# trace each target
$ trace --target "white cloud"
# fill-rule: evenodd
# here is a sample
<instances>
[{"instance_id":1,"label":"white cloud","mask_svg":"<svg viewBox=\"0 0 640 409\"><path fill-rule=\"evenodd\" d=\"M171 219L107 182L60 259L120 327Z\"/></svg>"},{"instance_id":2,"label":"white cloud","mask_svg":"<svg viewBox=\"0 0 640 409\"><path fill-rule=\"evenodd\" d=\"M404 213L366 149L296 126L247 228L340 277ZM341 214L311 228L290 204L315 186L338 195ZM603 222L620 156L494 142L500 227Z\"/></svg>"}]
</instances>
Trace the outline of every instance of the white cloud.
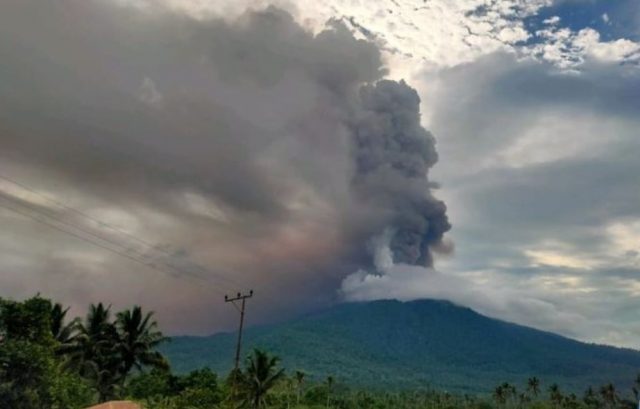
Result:
<instances>
[{"instance_id":1,"label":"white cloud","mask_svg":"<svg viewBox=\"0 0 640 409\"><path fill-rule=\"evenodd\" d=\"M543 20L543 24L550 25L554 25L558 24L561 20L562 19L558 16L554 16Z\"/></svg>"},{"instance_id":2,"label":"white cloud","mask_svg":"<svg viewBox=\"0 0 640 409\"><path fill-rule=\"evenodd\" d=\"M625 39L620 39L609 41L602 41L599 33L591 28L585 28L576 32L566 27L551 27L535 32L543 41L530 47L530 52L534 55L552 62L562 68L569 69L579 67L589 57L602 61L609 62L637 61L640 57L640 43Z\"/></svg>"},{"instance_id":3,"label":"white cloud","mask_svg":"<svg viewBox=\"0 0 640 409\"><path fill-rule=\"evenodd\" d=\"M345 278L342 283L341 294L349 301L362 301L378 299L397 299L403 301L425 298L448 300L460 305L468 306L481 313L492 317L531 326L542 329L555 331L570 336L584 336L582 325L588 321L585 317L567 308L559 308L555 302L545 299L544 293L548 291L549 282L529 283L526 289L518 286L501 276L493 274L490 280L485 279L493 273L485 271L477 275L481 280L476 281L473 276L440 272L432 269L401 264L395 264L381 272L375 273L359 271Z\"/></svg>"},{"instance_id":4,"label":"white cloud","mask_svg":"<svg viewBox=\"0 0 640 409\"><path fill-rule=\"evenodd\" d=\"M553 4L553 0L505 0L490 2L479 0L408 0L386 3L332 0L324 2L305 0L224 0L220 1L190 0L113 0L121 3L149 9L167 8L175 12L182 12L197 18L216 16L234 20L248 9L262 9L272 4L292 12L303 25L316 32L322 29L327 21L333 19L343 20L356 34L374 41L385 51L394 78L410 77L424 66L435 68L449 67L473 61L482 56L501 50L534 56L551 62L564 69L575 69L589 57L607 61L637 61L640 57L640 44L628 39L602 41L598 32L591 28L575 31L562 25L561 16L552 16L542 21L546 28L529 33L523 19L536 15L540 10ZM605 13L601 18L608 23L610 17ZM533 38L533 45L524 43Z\"/></svg>"},{"instance_id":5,"label":"white cloud","mask_svg":"<svg viewBox=\"0 0 640 409\"><path fill-rule=\"evenodd\" d=\"M586 259L555 249L534 249L530 250L525 250L524 253L527 257L531 259L532 265L535 267L542 267L546 266L572 268L575 269L590 269L594 267L594 261Z\"/></svg>"},{"instance_id":6,"label":"white cloud","mask_svg":"<svg viewBox=\"0 0 640 409\"><path fill-rule=\"evenodd\" d=\"M441 66L449 66L471 61L480 56L511 46L528 39L530 35L525 28L522 19L535 13L541 8L551 4L551 0L506 0L498 2L488 2L480 0L411 0L399 1L395 4L378 3L367 1L342 1L338 0L319 2L307 0L295 1L276 0L267 2L262 0L205 1L197 0L138 0L136 4L152 5L156 7L162 5L173 10L180 10L196 17L215 15L233 19L249 8L259 9L271 4L287 9L295 14L300 22L317 32L329 19L340 19L351 25L354 31L375 41L388 52L391 60L401 64L408 60L423 61ZM118 0L126 4L127 0Z\"/></svg>"}]
</instances>

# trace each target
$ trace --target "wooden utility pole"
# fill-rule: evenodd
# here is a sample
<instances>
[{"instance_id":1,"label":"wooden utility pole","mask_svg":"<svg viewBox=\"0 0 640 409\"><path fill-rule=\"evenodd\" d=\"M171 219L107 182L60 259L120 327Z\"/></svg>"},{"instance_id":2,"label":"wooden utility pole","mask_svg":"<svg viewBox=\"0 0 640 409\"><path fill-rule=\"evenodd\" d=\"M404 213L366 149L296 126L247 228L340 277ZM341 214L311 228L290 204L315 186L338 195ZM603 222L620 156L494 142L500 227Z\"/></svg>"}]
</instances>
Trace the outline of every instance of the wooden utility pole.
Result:
<instances>
[{"instance_id":1,"label":"wooden utility pole","mask_svg":"<svg viewBox=\"0 0 640 409\"><path fill-rule=\"evenodd\" d=\"M250 290L248 294L244 294L238 293L234 298L230 298L225 294L225 302L231 302L236 309L240 312L240 321L237 341L235 357L234 366L234 373L237 373L239 366L241 346L243 326L245 311L245 307L246 299L253 297L253 290ZM239 307L236 303L236 301L241 301L241 305Z\"/></svg>"}]
</instances>

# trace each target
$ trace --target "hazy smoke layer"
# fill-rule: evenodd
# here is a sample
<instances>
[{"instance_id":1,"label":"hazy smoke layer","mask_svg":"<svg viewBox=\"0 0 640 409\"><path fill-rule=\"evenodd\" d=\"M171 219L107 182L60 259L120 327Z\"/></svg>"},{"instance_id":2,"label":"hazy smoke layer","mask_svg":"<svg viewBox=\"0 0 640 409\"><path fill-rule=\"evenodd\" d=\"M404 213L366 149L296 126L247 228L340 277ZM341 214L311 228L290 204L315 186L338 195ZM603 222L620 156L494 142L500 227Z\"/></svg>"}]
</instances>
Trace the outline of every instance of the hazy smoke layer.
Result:
<instances>
[{"instance_id":1,"label":"hazy smoke layer","mask_svg":"<svg viewBox=\"0 0 640 409\"><path fill-rule=\"evenodd\" d=\"M345 28L337 24L314 36L283 11L274 8L246 14L236 21L212 20L198 21L157 9L136 9L101 1L64 1L8 0L0 5L0 171L83 211L118 226L174 255L172 263L192 262L205 267L197 270L219 291L256 288L255 318L268 319L283 311L292 312L332 302L344 276L374 264L368 247L371 239L388 231L394 261L431 266L431 251L440 245L443 234L450 228L443 203L431 197L428 170L437 161L433 137L420 126L418 94L406 84L382 80L385 71L376 45L357 39ZM39 290L80 308L90 301L102 300L120 304L142 303L156 309L170 331L208 331L234 320L232 315L211 313L221 307L201 283L182 277L165 277L119 257L3 212L2 251L12 256L0 258L3 275L0 296L23 296ZM83 223L79 217L28 195L19 198L75 223ZM8 185L0 185L5 198L19 193Z\"/></svg>"}]
</instances>

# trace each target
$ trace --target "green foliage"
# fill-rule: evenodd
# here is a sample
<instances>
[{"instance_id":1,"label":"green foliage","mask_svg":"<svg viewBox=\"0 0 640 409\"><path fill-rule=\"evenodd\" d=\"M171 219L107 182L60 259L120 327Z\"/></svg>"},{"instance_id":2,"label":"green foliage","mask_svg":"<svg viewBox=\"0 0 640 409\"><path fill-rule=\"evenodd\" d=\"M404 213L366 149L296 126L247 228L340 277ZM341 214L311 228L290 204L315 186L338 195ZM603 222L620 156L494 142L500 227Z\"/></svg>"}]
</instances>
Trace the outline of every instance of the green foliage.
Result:
<instances>
[{"instance_id":1,"label":"green foliage","mask_svg":"<svg viewBox=\"0 0 640 409\"><path fill-rule=\"evenodd\" d=\"M555 381L567 392L582 393L586 385L601 385L610 381L619 388L629 388L640 366L640 352L630 350L582 343L553 334L492 319L447 302L422 300L413 302L382 301L346 304L280 324L248 329L243 335L244 349L260 348L281 356L283 367L304 369L310 382L319 382L331 374L351 385L367 389L378 388L392 390L431 387L462 393L491 393L494 387L507 379L512 383L524 385L529 377L535 376L547 383L543 390ZM161 348L177 372L181 374L207 365L220 374L230 371L235 343L235 334L218 334L211 337L177 337Z\"/></svg>"},{"instance_id":2,"label":"green foliage","mask_svg":"<svg viewBox=\"0 0 640 409\"><path fill-rule=\"evenodd\" d=\"M95 396L95 392L90 383L77 374L66 371L58 371L51 386L51 390L52 402L51 409L81 409L90 406L94 403Z\"/></svg>"},{"instance_id":3,"label":"green foliage","mask_svg":"<svg viewBox=\"0 0 640 409\"><path fill-rule=\"evenodd\" d=\"M147 400L159 397L168 396L176 396L180 391L178 384L179 377L171 374L169 371L155 369L147 373L142 373L131 379L127 386L127 395L132 398L138 400Z\"/></svg>"},{"instance_id":4,"label":"green foliage","mask_svg":"<svg viewBox=\"0 0 640 409\"><path fill-rule=\"evenodd\" d=\"M59 302L53 305L51 312L51 332L55 339L59 345L66 345L71 342L78 323L77 318L69 322L66 322L66 316L68 312L68 308L65 309Z\"/></svg>"},{"instance_id":5,"label":"green foliage","mask_svg":"<svg viewBox=\"0 0 640 409\"><path fill-rule=\"evenodd\" d=\"M57 344L54 334L52 311L56 311L49 301L39 297L35 297L21 302L0 300L0 408L25 409L45 408L60 409L72 409L85 407L92 402L94 392L78 375L65 371L59 363L56 354Z\"/></svg>"},{"instance_id":6,"label":"green foliage","mask_svg":"<svg viewBox=\"0 0 640 409\"><path fill-rule=\"evenodd\" d=\"M206 389L217 390L218 386L218 378L216 374L208 368L197 370L191 372L185 376L178 379L178 384L181 388L188 389L193 388Z\"/></svg>"},{"instance_id":7,"label":"green foliage","mask_svg":"<svg viewBox=\"0 0 640 409\"><path fill-rule=\"evenodd\" d=\"M74 322L73 327L59 325L63 328L73 328L71 332L65 336L65 343L58 348L58 352L64 356L66 366L76 371L91 382L97 391L99 402L122 396L127 378L132 370L141 370L145 367L168 369L168 362L155 348L165 339L159 331L151 313L144 314L139 306L118 313L114 322L111 318L110 308L100 304L91 305L85 320Z\"/></svg>"},{"instance_id":8,"label":"green foliage","mask_svg":"<svg viewBox=\"0 0 640 409\"><path fill-rule=\"evenodd\" d=\"M0 408L23 409L69 409L86 407L97 400L102 401L121 396L130 372L148 367L168 369L167 361L155 348L165 339L159 331L151 313L144 314L139 306L118 313L116 320L111 320L110 308L102 304L92 305L84 321L74 319L67 322L66 317L68 309L37 296L22 302L0 300ZM168 391L162 390L157 393L163 396Z\"/></svg>"},{"instance_id":9,"label":"green foliage","mask_svg":"<svg viewBox=\"0 0 640 409\"><path fill-rule=\"evenodd\" d=\"M17 340L29 342L44 346L53 346L54 340L51 331L51 302L43 298L37 296L22 302L18 302L6 300L0 300L0 337L5 340Z\"/></svg>"},{"instance_id":10,"label":"green foliage","mask_svg":"<svg viewBox=\"0 0 640 409\"><path fill-rule=\"evenodd\" d=\"M91 305L85 320L78 325L78 332L69 346L66 355L69 367L77 370L79 374L92 382L98 393L101 402L118 396L119 388L122 382L123 377L120 371L122 363L118 355L119 343L118 333L115 325L110 319L110 307L105 307L102 303Z\"/></svg>"},{"instance_id":11,"label":"green foliage","mask_svg":"<svg viewBox=\"0 0 640 409\"><path fill-rule=\"evenodd\" d=\"M209 369L205 369L194 371L184 376L176 376L165 370L154 369L150 372L140 374L132 379L128 385L128 396L136 400L145 402L148 407L175 407L179 408L208 409L220 403L223 398L223 392L219 389L217 375Z\"/></svg>"},{"instance_id":12,"label":"green foliage","mask_svg":"<svg viewBox=\"0 0 640 409\"><path fill-rule=\"evenodd\" d=\"M0 300L0 368L0 407L4 408L21 409L37 408L51 404L52 398L50 391L55 374L54 348L55 344L50 329L51 321L50 317L51 305L48 301L37 296L24 302L17 302Z\"/></svg>"},{"instance_id":13,"label":"green foliage","mask_svg":"<svg viewBox=\"0 0 640 409\"><path fill-rule=\"evenodd\" d=\"M0 408L25 409L38 408L51 403L50 389L55 375L54 371L55 365L53 357L53 351L51 347L20 339L4 339L0 346Z\"/></svg>"},{"instance_id":14,"label":"green foliage","mask_svg":"<svg viewBox=\"0 0 640 409\"><path fill-rule=\"evenodd\" d=\"M283 378L284 369L278 369L279 358L271 355L259 349L255 349L252 354L247 358L244 371L240 373L235 385L237 388L238 396L242 406L259 409L267 406L267 398L270 391Z\"/></svg>"},{"instance_id":15,"label":"green foliage","mask_svg":"<svg viewBox=\"0 0 640 409\"><path fill-rule=\"evenodd\" d=\"M216 389L206 388L197 388L188 388L181 392L176 400L178 407L183 408L204 409L211 408L220 403L222 399L220 393Z\"/></svg>"},{"instance_id":16,"label":"green foliage","mask_svg":"<svg viewBox=\"0 0 640 409\"><path fill-rule=\"evenodd\" d=\"M638 394L640 374L633 383L629 377L625 391L610 381L597 388L588 387L580 396L551 379L547 383L535 377L523 377L512 382L501 381L488 393L450 393L443 390L416 388L409 382L405 388L368 388L360 386L330 372L321 377L317 373L310 376L300 370L287 377L278 357L257 349L249 355L243 368L227 377L227 382L221 385L215 372L206 367L183 375L172 374L164 359L155 349L164 339L150 313L144 314L139 306L117 314L115 320L111 319L110 308L100 304L92 305L84 321L74 320L67 322L65 309L38 296L22 302L0 300L0 409L82 409L98 401L117 396L140 401L149 409L237 409L241 407L259 409L557 409L634 409L635 405L629 398ZM409 378L412 367L406 367L405 372ZM373 375L384 377L384 371Z\"/></svg>"},{"instance_id":17,"label":"green foliage","mask_svg":"<svg viewBox=\"0 0 640 409\"><path fill-rule=\"evenodd\" d=\"M143 314L141 307L135 305L132 310L126 310L118 313L115 325L116 331L118 338L117 346L119 359L121 367L119 369L120 375L124 378L129 374L132 369L142 370L143 366L149 366L157 368L168 369L168 363L160 353L154 349L166 339L157 328L157 322L153 320L153 312Z\"/></svg>"}]
</instances>

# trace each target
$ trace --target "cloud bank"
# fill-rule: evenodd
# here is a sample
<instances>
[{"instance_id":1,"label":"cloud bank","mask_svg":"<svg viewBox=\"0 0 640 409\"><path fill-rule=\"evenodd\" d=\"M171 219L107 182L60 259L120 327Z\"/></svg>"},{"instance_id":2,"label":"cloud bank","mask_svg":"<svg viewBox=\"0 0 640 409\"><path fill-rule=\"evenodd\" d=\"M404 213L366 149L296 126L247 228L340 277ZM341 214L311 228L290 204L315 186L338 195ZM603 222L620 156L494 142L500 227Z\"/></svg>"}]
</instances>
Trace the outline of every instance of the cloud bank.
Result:
<instances>
[{"instance_id":1,"label":"cloud bank","mask_svg":"<svg viewBox=\"0 0 640 409\"><path fill-rule=\"evenodd\" d=\"M3 235L7 256L2 263L4 296L25 296L39 291L80 308L84 302L103 300L117 305L141 303L157 310L171 332L209 331L234 320L221 312L212 318L211 309L220 309L219 293L252 287L257 291L255 320L267 320L334 302L343 276L372 264L367 241L386 230L391 231L391 247L396 260L431 267L432 252L443 248L442 237L450 228L444 203L433 196L428 171L437 161L434 137L420 125L418 93L404 83L381 79L386 72L377 45L358 39L343 25L335 21L316 35L302 28L287 12L273 7L245 13L232 21L211 18L198 20L158 8L147 9L101 2L63 2L11 1L3 4L0 19L0 54L3 60L0 112L2 156L2 216L7 227ZM120 257L86 242L87 231L108 248L125 242ZM169 275L132 263L127 256L162 265ZM71 229L76 235L61 234L60 228Z\"/></svg>"},{"instance_id":2,"label":"cloud bank","mask_svg":"<svg viewBox=\"0 0 640 409\"><path fill-rule=\"evenodd\" d=\"M638 347L640 200L638 185L638 58L640 3L633 1L418 0L389 3L273 1L281 10L264 1L119 0L111 2L3 2L0 17L0 110L1 174L26 183L35 193L0 178L2 292L3 296L28 297L37 288L82 310L88 302L101 299L122 307L136 301L157 310L165 328L173 332L209 332L234 326L236 318L220 303L221 293L255 287L249 318L255 322L274 320L346 299L445 297L493 316L592 341ZM158 272L28 218L44 214L92 231L124 243L123 254L136 255L166 271ZM57 203L74 206L95 219L89 219ZM431 136L420 124L438 136L437 157ZM406 78L410 86L382 78ZM456 227L442 239L451 219ZM27 217L3 206L20 208ZM435 180L442 183L434 198ZM95 222L104 220L117 231Z\"/></svg>"}]
</instances>

